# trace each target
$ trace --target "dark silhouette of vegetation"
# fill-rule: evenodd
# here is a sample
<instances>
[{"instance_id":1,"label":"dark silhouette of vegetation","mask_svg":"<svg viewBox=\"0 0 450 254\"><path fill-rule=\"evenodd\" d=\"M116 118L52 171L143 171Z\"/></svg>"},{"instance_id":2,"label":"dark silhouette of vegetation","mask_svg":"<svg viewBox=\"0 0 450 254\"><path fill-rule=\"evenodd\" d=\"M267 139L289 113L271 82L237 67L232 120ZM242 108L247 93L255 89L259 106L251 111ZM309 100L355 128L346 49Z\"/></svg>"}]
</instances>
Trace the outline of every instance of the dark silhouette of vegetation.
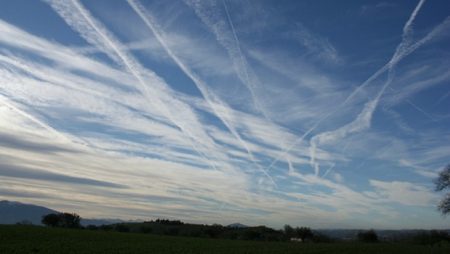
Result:
<instances>
[{"instance_id":1,"label":"dark silhouette of vegetation","mask_svg":"<svg viewBox=\"0 0 450 254\"><path fill-rule=\"evenodd\" d=\"M302 240L302 242L303 242L308 239L312 239L314 235L311 229L307 227L302 227L298 228L298 226L295 230L296 234L296 236Z\"/></svg>"},{"instance_id":2,"label":"dark silhouette of vegetation","mask_svg":"<svg viewBox=\"0 0 450 254\"><path fill-rule=\"evenodd\" d=\"M148 221L140 223L122 223L98 226L94 225L89 225L84 228L91 231L111 231L127 233L135 233L159 235L178 236L219 239L248 240L255 241L272 241L279 242L283 241L321 243L332 243L348 241L352 239L335 239L316 231L311 230L309 227L293 227L289 225L285 225L283 230L276 230L265 226L245 227L224 226L219 224L210 225L185 223L178 220L158 219L153 221ZM449 233L445 231L426 231L424 230L392 237L388 238L383 237L383 241L397 242L413 244L425 244L432 245L450 241ZM42 223L50 227L77 228L83 228L80 223L80 216L73 213L54 213L43 216ZM380 241L377 234L374 230L359 231L356 236L356 240L360 242L371 243Z\"/></svg>"},{"instance_id":3,"label":"dark silhouette of vegetation","mask_svg":"<svg viewBox=\"0 0 450 254\"><path fill-rule=\"evenodd\" d=\"M285 225L284 228L284 233L287 238L288 239L293 238L295 236L295 232L294 228L289 225Z\"/></svg>"},{"instance_id":4,"label":"dark silhouette of vegetation","mask_svg":"<svg viewBox=\"0 0 450 254\"><path fill-rule=\"evenodd\" d=\"M89 230L97 230L100 228L95 225L87 225L85 228Z\"/></svg>"},{"instance_id":5,"label":"dark silhouette of vegetation","mask_svg":"<svg viewBox=\"0 0 450 254\"><path fill-rule=\"evenodd\" d=\"M43 216L42 221L43 224L47 226L53 227L57 227L59 224L60 218L58 214L50 214Z\"/></svg>"},{"instance_id":6,"label":"dark silhouette of vegetation","mask_svg":"<svg viewBox=\"0 0 450 254\"><path fill-rule=\"evenodd\" d=\"M422 244L431 245L446 241L448 242L450 241L450 237L448 233L444 231L441 231L433 230L427 232L425 231L418 234L413 237L412 242L418 244Z\"/></svg>"},{"instance_id":7,"label":"dark silhouette of vegetation","mask_svg":"<svg viewBox=\"0 0 450 254\"><path fill-rule=\"evenodd\" d=\"M60 215L60 219L61 227L72 228L80 228L80 220L81 220L80 216L74 213L61 213Z\"/></svg>"},{"instance_id":8,"label":"dark silhouette of vegetation","mask_svg":"<svg viewBox=\"0 0 450 254\"><path fill-rule=\"evenodd\" d=\"M205 233L211 238L217 238L224 230L222 225L217 224L213 224L213 225L206 228Z\"/></svg>"},{"instance_id":9,"label":"dark silhouette of vegetation","mask_svg":"<svg viewBox=\"0 0 450 254\"><path fill-rule=\"evenodd\" d=\"M437 191L441 191L450 189L450 164L449 164L440 172L438 177L435 181L435 190ZM440 202L438 206L438 210L444 215L446 215L450 213L450 192L447 192L444 197Z\"/></svg>"},{"instance_id":10,"label":"dark silhouette of vegetation","mask_svg":"<svg viewBox=\"0 0 450 254\"><path fill-rule=\"evenodd\" d=\"M165 225L183 225L184 223L179 220L174 220L162 219L159 219L155 220L155 223L157 223Z\"/></svg>"},{"instance_id":11,"label":"dark silhouette of vegetation","mask_svg":"<svg viewBox=\"0 0 450 254\"><path fill-rule=\"evenodd\" d=\"M41 221L44 225L52 227L76 228L81 228L80 221L81 220L80 216L74 213L59 213L57 214L54 213L43 216L42 221Z\"/></svg>"},{"instance_id":12,"label":"dark silhouette of vegetation","mask_svg":"<svg viewBox=\"0 0 450 254\"><path fill-rule=\"evenodd\" d=\"M357 234L357 239L362 242L378 242L378 236L374 230L373 229L366 231L362 231Z\"/></svg>"},{"instance_id":13,"label":"dark silhouette of vegetation","mask_svg":"<svg viewBox=\"0 0 450 254\"><path fill-rule=\"evenodd\" d=\"M141 226L138 227L138 232L140 233L149 234L147 233L152 233L153 229L149 226L145 225Z\"/></svg>"},{"instance_id":14,"label":"dark silhouette of vegetation","mask_svg":"<svg viewBox=\"0 0 450 254\"><path fill-rule=\"evenodd\" d=\"M130 227L124 224L116 224L114 228L116 230L114 231L123 232L130 232Z\"/></svg>"},{"instance_id":15,"label":"dark silhouette of vegetation","mask_svg":"<svg viewBox=\"0 0 450 254\"><path fill-rule=\"evenodd\" d=\"M331 243L337 241L326 235L319 233L315 232L313 235L312 240L312 242L319 243Z\"/></svg>"},{"instance_id":16,"label":"dark silhouette of vegetation","mask_svg":"<svg viewBox=\"0 0 450 254\"><path fill-rule=\"evenodd\" d=\"M109 225L102 225L98 227L99 230L106 231L112 231L114 229L113 226Z\"/></svg>"},{"instance_id":17,"label":"dark silhouette of vegetation","mask_svg":"<svg viewBox=\"0 0 450 254\"><path fill-rule=\"evenodd\" d=\"M307 240L309 240L313 239L314 235L313 231L308 227L298 227L294 228L289 225L285 225L284 228L284 232L286 239L290 240L294 240L304 242Z\"/></svg>"},{"instance_id":18,"label":"dark silhouette of vegetation","mask_svg":"<svg viewBox=\"0 0 450 254\"><path fill-rule=\"evenodd\" d=\"M148 221L141 223L123 223L112 225L104 225L96 227L91 225L85 228L92 230L127 232L150 234L162 235L195 237L221 239L253 240L258 241L284 241L289 240L282 230L276 230L264 226L250 227L229 227L217 224L210 225L194 224L184 223L178 220L158 219L154 221Z\"/></svg>"}]
</instances>

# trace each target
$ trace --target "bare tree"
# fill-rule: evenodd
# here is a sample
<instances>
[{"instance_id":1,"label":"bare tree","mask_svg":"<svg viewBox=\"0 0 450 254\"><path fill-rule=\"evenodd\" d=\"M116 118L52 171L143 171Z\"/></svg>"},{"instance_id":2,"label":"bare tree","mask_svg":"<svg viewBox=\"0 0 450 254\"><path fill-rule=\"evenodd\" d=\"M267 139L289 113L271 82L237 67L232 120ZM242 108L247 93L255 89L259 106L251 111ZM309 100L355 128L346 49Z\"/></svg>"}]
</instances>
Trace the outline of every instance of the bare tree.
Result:
<instances>
[{"instance_id":1,"label":"bare tree","mask_svg":"<svg viewBox=\"0 0 450 254\"><path fill-rule=\"evenodd\" d=\"M449 164L440 172L438 177L435 181L435 190L437 191L441 191L450 189L450 164ZM444 215L446 215L450 213L450 192L448 192L440 202L438 206L438 210Z\"/></svg>"}]
</instances>

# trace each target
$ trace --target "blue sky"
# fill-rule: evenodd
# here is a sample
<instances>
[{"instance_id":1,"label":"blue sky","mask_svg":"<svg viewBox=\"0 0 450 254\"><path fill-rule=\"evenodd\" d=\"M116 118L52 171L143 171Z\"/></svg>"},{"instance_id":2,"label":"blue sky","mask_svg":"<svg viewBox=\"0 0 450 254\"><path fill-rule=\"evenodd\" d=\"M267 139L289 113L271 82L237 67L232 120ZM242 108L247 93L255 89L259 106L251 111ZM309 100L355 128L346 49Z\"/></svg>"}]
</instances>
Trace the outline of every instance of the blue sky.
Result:
<instances>
[{"instance_id":1,"label":"blue sky","mask_svg":"<svg viewBox=\"0 0 450 254\"><path fill-rule=\"evenodd\" d=\"M450 3L444 0L424 1L194 1L22 1L1 1L0 17L0 198L38 204L65 211L75 211L85 217L136 219L174 218L189 222L263 224L278 228L286 224L319 228L444 228L450 227L449 220L440 216L435 209L441 194L433 192L433 178L450 160L450 62Z\"/></svg>"}]
</instances>

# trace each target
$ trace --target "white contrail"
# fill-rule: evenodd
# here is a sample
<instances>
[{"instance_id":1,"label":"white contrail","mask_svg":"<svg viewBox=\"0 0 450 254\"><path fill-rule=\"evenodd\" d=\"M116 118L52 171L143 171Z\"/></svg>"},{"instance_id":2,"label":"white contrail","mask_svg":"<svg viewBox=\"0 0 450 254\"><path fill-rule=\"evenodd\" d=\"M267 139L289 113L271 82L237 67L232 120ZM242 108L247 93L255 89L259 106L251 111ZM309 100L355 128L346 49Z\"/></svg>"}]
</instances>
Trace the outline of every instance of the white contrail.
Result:
<instances>
[{"instance_id":1,"label":"white contrail","mask_svg":"<svg viewBox=\"0 0 450 254\"><path fill-rule=\"evenodd\" d=\"M335 113L343 106L347 104L350 100L364 88L370 84L374 80L389 69L390 66L397 63L423 45L434 38L438 34L450 26L450 17L447 17L443 22L438 25L430 32L424 37L420 40L408 47L403 52L380 68L365 81L352 92L346 99L333 110L326 114L321 118L309 129L300 137L293 142L289 147L282 152L282 154L273 160L267 169L268 170L272 168L278 161L288 153L300 142L320 125L322 122Z\"/></svg>"},{"instance_id":2,"label":"white contrail","mask_svg":"<svg viewBox=\"0 0 450 254\"><path fill-rule=\"evenodd\" d=\"M362 111L355 120L333 131L329 131L313 136L310 142L311 146L310 151L310 163L314 170L316 175L319 175L319 165L316 161L315 150L320 143L329 139L341 139L352 133L359 132L370 127L373 114L377 107L380 99L387 87L391 84L393 79L395 66L399 61L401 56L404 57L410 54L405 52L411 43L412 27L413 22L425 0L420 0L403 28L402 40L397 47L396 50L388 63L388 76L386 81L374 99L368 102L364 107Z\"/></svg>"},{"instance_id":3,"label":"white contrail","mask_svg":"<svg viewBox=\"0 0 450 254\"><path fill-rule=\"evenodd\" d=\"M235 68L239 77L243 83L247 86L252 96L254 103L256 107L264 116L268 121L269 119L263 107L260 104L259 100L255 92L255 85L252 81L249 72L251 72L251 68L248 65L246 59L243 54L241 49L240 42L238 37L233 23L225 0L222 1L225 11L227 18L227 20L230 26L236 46L237 51L239 60L231 54L230 49L227 49L228 53L230 57L233 61L239 63L240 61L240 67L238 63ZM244 77L243 77L239 70L242 70Z\"/></svg>"},{"instance_id":4,"label":"white contrail","mask_svg":"<svg viewBox=\"0 0 450 254\"><path fill-rule=\"evenodd\" d=\"M211 17L213 16L217 17L217 15L211 15L211 12L206 12L200 5L202 4L198 1L184 0L185 3L192 8L200 19L210 30L215 36L217 41L224 47L233 63L233 65L238 77L247 88L251 94L253 103L256 109L261 112L266 119L268 119L267 115L260 103L255 91L256 87L251 76L251 68L248 64L242 52L239 41L226 4L225 1L222 1L227 17L227 22L231 29L232 36L225 36L228 32L224 21L217 22Z\"/></svg>"},{"instance_id":5,"label":"white contrail","mask_svg":"<svg viewBox=\"0 0 450 254\"><path fill-rule=\"evenodd\" d=\"M258 97L256 92L257 90L256 84L260 82L254 74L251 67L248 63L242 51L239 40L226 3L225 0L222 1L226 16L226 22L215 13L205 10L204 6L202 6L202 2L194 0L184 0L184 2L194 10L196 14L215 36L219 44L227 51L228 55L232 62L238 78L247 88L252 98L252 101L255 107L268 122L272 122ZM228 23L230 29L227 28L226 23ZM228 35L230 30L232 35Z\"/></svg>"},{"instance_id":6,"label":"white contrail","mask_svg":"<svg viewBox=\"0 0 450 254\"><path fill-rule=\"evenodd\" d=\"M413 31L412 30L412 24L416 17L423 4L424 4L426 0L420 0L419 2L410 16L410 17L406 23L405 24L403 30L403 41L407 40L410 36Z\"/></svg>"},{"instance_id":7,"label":"white contrail","mask_svg":"<svg viewBox=\"0 0 450 254\"><path fill-rule=\"evenodd\" d=\"M323 178L327 176L329 172L331 172L335 166L336 164L333 163L326 171L321 177Z\"/></svg>"},{"instance_id":8,"label":"white contrail","mask_svg":"<svg viewBox=\"0 0 450 254\"><path fill-rule=\"evenodd\" d=\"M38 119L32 115L20 109L12 104L12 103L8 102L8 99L4 97L4 96L0 94L0 103L13 110L18 114L27 119L31 121L50 132L56 136L67 142L71 143L75 142L73 140L67 137L63 134L44 122Z\"/></svg>"},{"instance_id":9,"label":"white contrail","mask_svg":"<svg viewBox=\"0 0 450 254\"><path fill-rule=\"evenodd\" d=\"M168 54L188 77L193 81L202 94L208 104L216 115L225 125L244 148L247 152L249 157L255 165L257 165L266 176L270 179L273 184L275 184L272 178L256 161L252 152L246 143L241 137L230 121L230 117L229 106L222 101L215 94L210 91L205 82L198 77L172 50L165 41L163 33L156 23L153 17L138 1L132 0L128 0L129 4L152 32Z\"/></svg>"},{"instance_id":10,"label":"white contrail","mask_svg":"<svg viewBox=\"0 0 450 254\"><path fill-rule=\"evenodd\" d=\"M407 103L415 109L426 116L428 118L433 121L437 121L435 117L418 106L410 100L408 99L404 99L406 103ZM390 87L388 87L391 91L395 92L396 90L394 88Z\"/></svg>"},{"instance_id":11,"label":"white contrail","mask_svg":"<svg viewBox=\"0 0 450 254\"><path fill-rule=\"evenodd\" d=\"M153 106L157 108L188 137L194 150L207 160L206 155L201 151L197 147L192 140L198 140L187 128L184 124L177 119L168 108L165 101L150 92L143 78L144 73L150 76L156 81L154 85L159 85L160 95L170 98L165 98L167 102L176 103L181 108L185 109L186 113L193 114L188 108L184 106L182 102L178 101L165 93L169 89L159 77L154 73L148 70L144 70L136 60L124 50L125 48L103 25L92 17L88 10L77 0L67 1L46 0L50 5L73 29L77 31L90 43L98 46L110 57L117 62L123 65L138 81L144 96L148 99ZM81 15L83 19L77 18L77 12Z\"/></svg>"},{"instance_id":12,"label":"white contrail","mask_svg":"<svg viewBox=\"0 0 450 254\"><path fill-rule=\"evenodd\" d=\"M228 22L230 26L233 36L238 54L238 57L235 57L232 53L232 49L226 47L226 45L222 43L227 50L229 55L233 62L236 62L235 67L236 72L237 72L240 79L248 88L251 94L254 103L256 107L262 114L267 121L272 122L261 104L255 91L256 89L255 84L252 80L249 73L253 73L252 69L248 64L242 52L239 39L238 37L227 6L226 0L222 0L222 1L224 7ZM245 77L242 77L241 69ZM258 80L255 81L258 82Z\"/></svg>"}]
</instances>

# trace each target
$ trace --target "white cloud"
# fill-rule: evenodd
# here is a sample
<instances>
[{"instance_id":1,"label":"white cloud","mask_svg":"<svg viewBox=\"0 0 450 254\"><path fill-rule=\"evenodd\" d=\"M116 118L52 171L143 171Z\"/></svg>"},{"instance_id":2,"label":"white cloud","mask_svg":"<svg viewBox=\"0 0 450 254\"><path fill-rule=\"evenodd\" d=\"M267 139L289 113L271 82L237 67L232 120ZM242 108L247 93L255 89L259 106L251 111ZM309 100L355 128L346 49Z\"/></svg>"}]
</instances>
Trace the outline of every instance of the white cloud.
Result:
<instances>
[{"instance_id":1,"label":"white cloud","mask_svg":"<svg viewBox=\"0 0 450 254\"><path fill-rule=\"evenodd\" d=\"M380 200L387 202L392 202L399 203L404 205L419 206L429 206L434 204L436 200L436 195L432 193L432 191L425 187L418 184L407 182L402 182L396 181L388 182L376 180L370 180L370 185L374 187L377 192L378 192Z\"/></svg>"},{"instance_id":2,"label":"white cloud","mask_svg":"<svg viewBox=\"0 0 450 254\"><path fill-rule=\"evenodd\" d=\"M309 53L315 58L324 62L334 64L339 64L343 63L343 60L334 46L330 43L328 39L324 38L321 36L314 34L301 23L296 23L296 30L294 31L292 36L301 43L302 46L306 48Z\"/></svg>"}]
</instances>

